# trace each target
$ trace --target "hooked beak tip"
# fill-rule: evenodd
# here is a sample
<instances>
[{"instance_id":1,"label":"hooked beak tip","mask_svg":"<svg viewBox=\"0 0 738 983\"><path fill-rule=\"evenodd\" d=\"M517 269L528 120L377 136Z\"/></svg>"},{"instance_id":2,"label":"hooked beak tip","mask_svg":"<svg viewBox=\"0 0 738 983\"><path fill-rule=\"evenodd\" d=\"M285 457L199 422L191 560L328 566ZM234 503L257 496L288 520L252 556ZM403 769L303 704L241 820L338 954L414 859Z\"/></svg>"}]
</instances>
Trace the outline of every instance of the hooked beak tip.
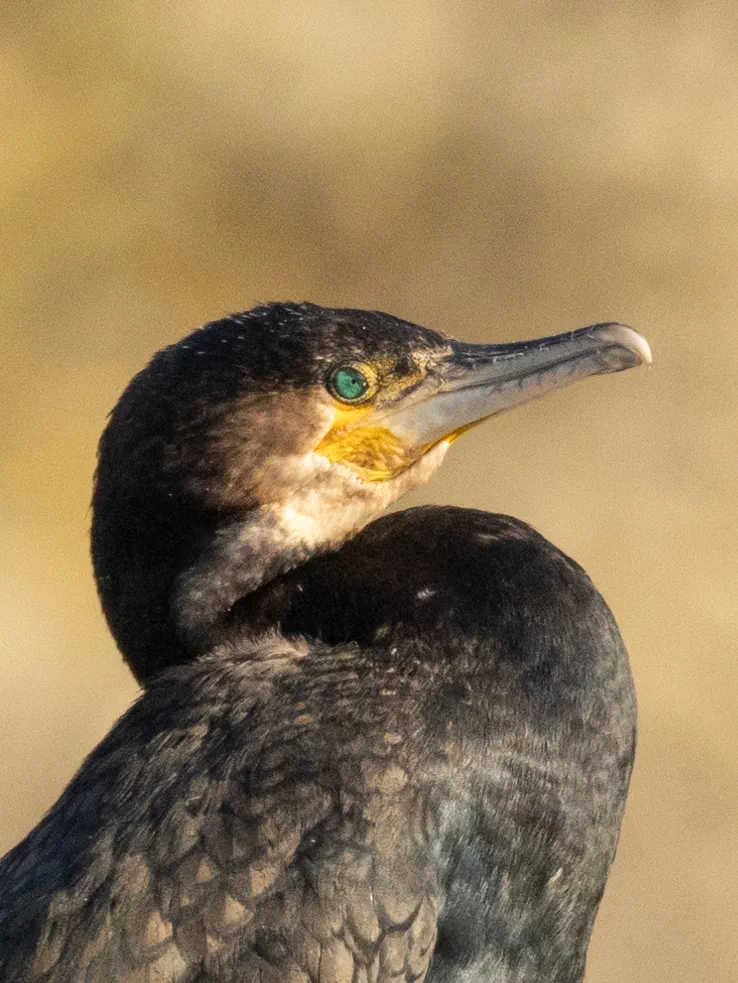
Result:
<instances>
[{"instance_id":1,"label":"hooked beak tip","mask_svg":"<svg viewBox=\"0 0 738 983\"><path fill-rule=\"evenodd\" d=\"M594 326L590 331L591 335L603 341L609 341L618 346L627 349L637 356L641 364L651 367L653 362L651 349L646 339L631 327L621 323L610 323Z\"/></svg>"}]
</instances>

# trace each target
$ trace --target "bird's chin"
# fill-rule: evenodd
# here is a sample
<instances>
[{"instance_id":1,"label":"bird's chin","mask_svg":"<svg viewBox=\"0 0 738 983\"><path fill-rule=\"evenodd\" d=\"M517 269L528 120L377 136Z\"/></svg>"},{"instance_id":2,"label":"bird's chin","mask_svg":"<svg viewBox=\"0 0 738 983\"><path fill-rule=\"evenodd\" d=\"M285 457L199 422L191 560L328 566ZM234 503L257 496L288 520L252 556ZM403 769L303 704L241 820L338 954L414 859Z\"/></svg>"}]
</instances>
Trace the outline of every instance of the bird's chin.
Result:
<instances>
[{"instance_id":1,"label":"bird's chin","mask_svg":"<svg viewBox=\"0 0 738 983\"><path fill-rule=\"evenodd\" d=\"M367 480L353 468L342 464L329 463L325 458L315 455L316 463L313 479L294 491L286 500L261 512L266 519L279 528L282 540L289 540L292 547L304 548L309 551L338 546L376 518L385 510L406 494L426 482L441 465L450 444L445 438L435 444L405 468L383 481Z\"/></svg>"},{"instance_id":2,"label":"bird's chin","mask_svg":"<svg viewBox=\"0 0 738 983\"><path fill-rule=\"evenodd\" d=\"M396 481L403 479L406 483L398 493L398 497L403 495L429 480L442 463L455 435L451 435L437 441L425 450L411 466L391 480Z\"/></svg>"}]
</instances>

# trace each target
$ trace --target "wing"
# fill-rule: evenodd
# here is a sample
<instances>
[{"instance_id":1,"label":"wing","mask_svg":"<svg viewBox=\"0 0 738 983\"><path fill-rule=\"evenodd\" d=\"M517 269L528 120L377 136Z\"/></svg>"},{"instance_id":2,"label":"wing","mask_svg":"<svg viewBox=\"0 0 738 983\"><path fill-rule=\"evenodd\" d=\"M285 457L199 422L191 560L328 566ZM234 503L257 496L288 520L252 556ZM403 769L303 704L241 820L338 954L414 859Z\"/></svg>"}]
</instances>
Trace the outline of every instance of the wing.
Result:
<instances>
[{"instance_id":1,"label":"wing","mask_svg":"<svg viewBox=\"0 0 738 983\"><path fill-rule=\"evenodd\" d=\"M143 697L88 760L47 819L0 864L0 979L5 983L193 983L258 980L264 983L371 983L423 979L433 950L439 903L437 874L429 849L429 800L412 778L407 749L407 712L363 697L350 657L329 655L321 678L304 677L302 655L285 657L285 643L271 663L262 650L258 667L238 659L213 661L200 668L181 670Z\"/></svg>"}]
</instances>

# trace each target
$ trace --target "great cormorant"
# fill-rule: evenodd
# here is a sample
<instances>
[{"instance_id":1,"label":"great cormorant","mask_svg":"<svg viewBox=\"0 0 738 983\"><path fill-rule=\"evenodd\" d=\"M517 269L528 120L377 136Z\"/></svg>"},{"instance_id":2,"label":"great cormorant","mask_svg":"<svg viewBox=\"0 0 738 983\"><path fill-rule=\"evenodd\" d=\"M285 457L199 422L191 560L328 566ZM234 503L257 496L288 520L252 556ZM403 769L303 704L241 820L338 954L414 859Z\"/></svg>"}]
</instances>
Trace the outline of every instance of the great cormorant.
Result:
<instances>
[{"instance_id":1,"label":"great cormorant","mask_svg":"<svg viewBox=\"0 0 738 983\"><path fill-rule=\"evenodd\" d=\"M633 759L636 705L625 650L610 611L582 569L522 521L477 511L429 507L375 516L437 469L453 439L476 422L582 377L629 368L650 359L647 342L625 325L603 324L537 341L506 345L468 345L385 314L272 303L209 325L156 355L126 389L101 438L93 504L92 551L99 592L110 628L145 692L91 755L46 818L0 864L0 979L5 983L372 983L428 979L429 983L573 983L582 977L590 932L614 853Z\"/></svg>"}]
</instances>

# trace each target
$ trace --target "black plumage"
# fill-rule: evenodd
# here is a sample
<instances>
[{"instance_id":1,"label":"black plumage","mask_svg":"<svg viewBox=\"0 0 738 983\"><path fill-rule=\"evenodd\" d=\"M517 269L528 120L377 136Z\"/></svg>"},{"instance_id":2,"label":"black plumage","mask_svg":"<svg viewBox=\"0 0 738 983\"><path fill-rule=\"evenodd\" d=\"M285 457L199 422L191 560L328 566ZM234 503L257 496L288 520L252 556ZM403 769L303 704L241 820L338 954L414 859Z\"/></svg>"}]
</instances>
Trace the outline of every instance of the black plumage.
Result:
<instances>
[{"instance_id":1,"label":"black plumage","mask_svg":"<svg viewBox=\"0 0 738 983\"><path fill-rule=\"evenodd\" d=\"M422 395L434 376L471 372L461 391L509 384L509 367L535 359L534 386L570 362L581 375L626 368L644 359L644 348L619 326L600 326L534 346L467 346L384 315L293 305L272 305L212 325L158 355L124 393L102 440L94 503L93 552L101 597L114 634L146 692L91 755L46 819L0 863L0 980L59 983L111 981L351 983L403 980L550 983L581 980L591 928L613 858L635 749L635 702L626 653L610 611L583 570L528 526L512 518L456 508L417 508L375 519L395 481L400 493L422 479L438 440L411 451L410 426L392 421L460 390L455 381ZM374 366L377 393L352 417L325 390L334 365ZM400 451L386 436L401 434Z\"/></svg>"}]
</instances>

